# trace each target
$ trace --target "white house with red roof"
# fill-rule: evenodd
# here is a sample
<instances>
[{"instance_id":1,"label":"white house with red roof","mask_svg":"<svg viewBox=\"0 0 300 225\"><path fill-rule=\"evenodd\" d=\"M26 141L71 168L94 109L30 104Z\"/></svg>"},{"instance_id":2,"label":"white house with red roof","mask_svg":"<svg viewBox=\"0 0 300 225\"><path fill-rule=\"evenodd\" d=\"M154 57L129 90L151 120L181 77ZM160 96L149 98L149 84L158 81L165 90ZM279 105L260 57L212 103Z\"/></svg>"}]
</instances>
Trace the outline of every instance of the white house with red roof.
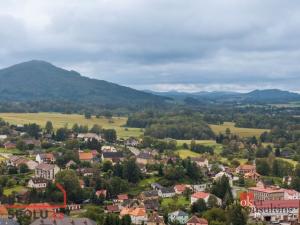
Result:
<instances>
[{"instance_id":1,"label":"white house with red roof","mask_svg":"<svg viewBox=\"0 0 300 225\"><path fill-rule=\"evenodd\" d=\"M147 214L146 209L141 207L133 208L126 208L126 207L121 210L120 215L122 217L126 215L129 215L131 218L133 224L145 224L147 222L148 218Z\"/></svg>"},{"instance_id":2,"label":"white house with red roof","mask_svg":"<svg viewBox=\"0 0 300 225\"><path fill-rule=\"evenodd\" d=\"M182 184L177 184L179 185L175 185L174 188L176 194L183 194L184 191L189 188L190 190L191 188L191 186L190 185Z\"/></svg>"},{"instance_id":3,"label":"white house with red roof","mask_svg":"<svg viewBox=\"0 0 300 225\"><path fill-rule=\"evenodd\" d=\"M219 205L223 204L222 203L222 200L219 198L210 193L204 192L197 192L192 195L191 196L191 204L195 203L196 202L201 199L202 199L207 203L209 198L211 195L215 197L216 198Z\"/></svg>"}]
</instances>

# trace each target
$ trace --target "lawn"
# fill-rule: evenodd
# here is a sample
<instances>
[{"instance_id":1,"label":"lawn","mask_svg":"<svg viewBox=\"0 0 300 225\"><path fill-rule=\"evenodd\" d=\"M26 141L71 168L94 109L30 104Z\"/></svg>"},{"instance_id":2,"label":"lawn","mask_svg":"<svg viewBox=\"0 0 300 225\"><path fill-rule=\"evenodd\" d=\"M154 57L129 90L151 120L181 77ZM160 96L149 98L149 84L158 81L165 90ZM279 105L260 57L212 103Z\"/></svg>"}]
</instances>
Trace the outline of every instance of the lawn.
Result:
<instances>
[{"instance_id":1,"label":"lawn","mask_svg":"<svg viewBox=\"0 0 300 225\"><path fill-rule=\"evenodd\" d=\"M161 203L162 208L164 208L168 210L169 211L173 211L175 210L184 208L189 207L190 203L189 199L186 199L185 196L178 196L171 198L164 198Z\"/></svg>"},{"instance_id":2,"label":"lawn","mask_svg":"<svg viewBox=\"0 0 300 225\"><path fill-rule=\"evenodd\" d=\"M0 148L0 153L13 154L23 154L21 153L23 152L18 149L10 149Z\"/></svg>"},{"instance_id":3,"label":"lawn","mask_svg":"<svg viewBox=\"0 0 300 225\"><path fill-rule=\"evenodd\" d=\"M225 122L224 124L220 125L209 125L215 134L224 133L228 127L231 131L231 133L237 134L242 137L250 137L254 136L258 137L259 136L264 132L270 130L264 129L247 128L243 128L235 127L235 124L231 122Z\"/></svg>"},{"instance_id":4,"label":"lawn","mask_svg":"<svg viewBox=\"0 0 300 225\"><path fill-rule=\"evenodd\" d=\"M298 162L291 159L284 158L280 157L277 157L277 159L280 159L290 163L291 164L295 167L298 163Z\"/></svg>"},{"instance_id":5,"label":"lawn","mask_svg":"<svg viewBox=\"0 0 300 225\"><path fill-rule=\"evenodd\" d=\"M178 150L176 151L179 155L180 158L185 159L189 157L197 157L201 156L201 154L190 151L192 150L183 149L182 150Z\"/></svg>"},{"instance_id":6,"label":"lawn","mask_svg":"<svg viewBox=\"0 0 300 225\"><path fill-rule=\"evenodd\" d=\"M6 196L10 195L11 194L13 193L11 192L19 192L25 190L26 190L26 188L22 186L18 185L11 188L8 188L4 189L3 195L4 194Z\"/></svg>"},{"instance_id":7,"label":"lawn","mask_svg":"<svg viewBox=\"0 0 300 225\"><path fill-rule=\"evenodd\" d=\"M157 177L154 176L149 178L143 179L138 183L138 184L131 187L128 193L131 195L135 196L139 194L143 191L147 189L149 189L150 185L153 183L157 182L157 181L161 178Z\"/></svg>"},{"instance_id":8,"label":"lawn","mask_svg":"<svg viewBox=\"0 0 300 225\"><path fill-rule=\"evenodd\" d=\"M20 125L31 123L36 123L43 127L44 127L47 121L51 121L55 129L66 126L70 128L76 123L80 125L87 125L90 129L95 123L107 129L109 128L116 129L119 138L127 138L131 136L139 137L143 133L140 128L125 128L124 126L127 120L127 117L113 117L112 119L108 119L104 117L97 118L93 116L91 119L87 119L83 116L85 115L73 114L49 113L0 113L0 117L11 124Z\"/></svg>"}]
</instances>

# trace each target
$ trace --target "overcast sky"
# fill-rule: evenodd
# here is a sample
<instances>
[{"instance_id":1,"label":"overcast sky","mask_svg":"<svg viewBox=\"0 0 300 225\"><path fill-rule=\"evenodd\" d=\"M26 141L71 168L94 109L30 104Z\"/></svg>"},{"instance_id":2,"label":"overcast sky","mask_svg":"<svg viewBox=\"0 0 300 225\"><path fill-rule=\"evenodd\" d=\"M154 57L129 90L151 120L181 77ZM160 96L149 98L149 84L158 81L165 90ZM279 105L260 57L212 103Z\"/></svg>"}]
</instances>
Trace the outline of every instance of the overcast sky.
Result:
<instances>
[{"instance_id":1,"label":"overcast sky","mask_svg":"<svg viewBox=\"0 0 300 225\"><path fill-rule=\"evenodd\" d=\"M161 91L175 90L182 91L246 91L255 89L278 88L300 92L300 1L292 0L157 0L55 0L48 1L35 0L0 0L0 68L20 62L35 59L45 60L62 67L76 70L85 76L107 80L139 89L149 89Z\"/></svg>"}]
</instances>

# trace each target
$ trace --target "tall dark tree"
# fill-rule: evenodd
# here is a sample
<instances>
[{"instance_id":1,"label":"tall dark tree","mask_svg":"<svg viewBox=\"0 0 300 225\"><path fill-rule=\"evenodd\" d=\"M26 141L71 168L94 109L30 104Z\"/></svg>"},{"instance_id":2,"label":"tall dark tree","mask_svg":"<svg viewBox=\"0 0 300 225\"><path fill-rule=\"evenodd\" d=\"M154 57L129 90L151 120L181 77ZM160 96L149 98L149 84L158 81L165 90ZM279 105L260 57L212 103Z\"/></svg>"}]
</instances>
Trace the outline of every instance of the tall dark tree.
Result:
<instances>
[{"instance_id":1,"label":"tall dark tree","mask_svg":"<svg viewBox=\"0 0 300 225\"><path fill-rule=\"evenodd\" d=\"M226 209L226 211L228 220L228 224L237 225L243 225L247 224L247 219L248 219L246 210L239 204L236 202L232 204Z\"/></svg>"},{"instance_id":2,"label":"tall dark tree","mask_svg":"<svg viewBox=\"0 0 300 225\"><path fill-rule=\"evenodd\" d=\"M47 121L45 127L45 132L48 134L52 134L53 132L53 125L51 121Z\"/></svg>"},{"instance_id":3,"label":"tall dark tree","mask_svg":"<svg viewBox=\"0 0 300 225\"><path fill-rule=\"evenodd\" d=\"M127 180L132 183L135 183L139 181L141 177L141 172L138 166L135 161L136 160L130 159L128 160L123 162L123 169L122 174L123 178Z\"/></svg>"},{"instance_id":4,"label":"tall dark tree","mask_svg":"<svg viewBox=\"0 0 300 225\"><path fill-rule=\"evenodd\" d=\"M24 131L30 135L30 136L35 138L37 139L39 138L41 129L40 126L35 123L31 123L33 124L25 124L24 127Z\"/></svg>"},{"instance_id":5,"label":"tall dark tree","mask_svg":"<svg viewBox=\"0 0 300 225\"><path fill-rule=\"evenodd\" d=\"M116 131L113 129L106 129L102 132L104 132L104 139L109 142L112 143L116 141L117 137Z\"/></svg>"}]
</instances>

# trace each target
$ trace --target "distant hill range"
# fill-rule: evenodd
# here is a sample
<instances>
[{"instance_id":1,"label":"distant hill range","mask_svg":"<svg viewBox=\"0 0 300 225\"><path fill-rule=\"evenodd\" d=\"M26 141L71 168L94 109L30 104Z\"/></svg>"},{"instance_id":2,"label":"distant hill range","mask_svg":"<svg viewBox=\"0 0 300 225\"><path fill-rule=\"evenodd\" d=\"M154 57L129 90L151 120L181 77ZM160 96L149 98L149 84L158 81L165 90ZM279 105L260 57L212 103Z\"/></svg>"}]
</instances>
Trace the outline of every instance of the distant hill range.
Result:
<instances>
[{"instance_id":1,"label":"distant hill range","mask_svg":"<svg viewBox=\"0 0 300 225\"><path fill-rule=\"evenodd\" d=\"M296 101L300 101L300 94L295 93L287 91L276 89L267 89L263 90L255 90L248 93L230 92L199 92L191 93L171 91L169 92L162 92L146 91L146 92L171 98L183 101L189 100L190 101L193 99L197 101L204 102L217 102L221 103L223 102L234 103L232 102L239 103L264 103L268 104L274 103L272 104L279 103L286 103Z\"/></svg>"},{"instance_id":2,"label":"distant hill range","mask_svg":"<svg viewBox=\"0 0 300 225\"><path fill-rule=\"evenodd\" d=\"M116 105L123 106L145 104L149 103L160 104L168 99L166 97L158 96L148 93L101 80L93 79L87 77L81 76L78 72L65 70L66 69L59 68L47 62L34 60L32 61L22 63L0 70L0 101L16 101L20 102L49 100L54 101L63 101L74 102L83 104L87 103L101 105Z\"/></svg>"},{"instance_id":3,"label":"distant hill range","mask_svg":"<svg viewBox=\"0 0 300 225\"><path fill-rule=\"evenodd\" d=\"M63 69L44 61L33 60L28 62L20 63L4 69L0 69L0 103L5 102L41 102L38 104L44 104L50 102L54 103L61 102L76 103L82 106L88 105L93 107L96 106L107 106L128 107L135 106L139 107L145 105L164 106L166 102L179 101L191 104L195 103L224 102L251 103L285 103L293 101L300 101L300 94L275 89L265 90L256 90L248 93L226 92L199 92L195 93L173 92L163 92L141 91L102 80L92 79L81 75L77 72ZM35 108L47 110L49 109L40 107L35 104ZM0 111L6 110L4 106ZM48 104L51 110L51 104Z\"/></svg>"}]
</instances>

